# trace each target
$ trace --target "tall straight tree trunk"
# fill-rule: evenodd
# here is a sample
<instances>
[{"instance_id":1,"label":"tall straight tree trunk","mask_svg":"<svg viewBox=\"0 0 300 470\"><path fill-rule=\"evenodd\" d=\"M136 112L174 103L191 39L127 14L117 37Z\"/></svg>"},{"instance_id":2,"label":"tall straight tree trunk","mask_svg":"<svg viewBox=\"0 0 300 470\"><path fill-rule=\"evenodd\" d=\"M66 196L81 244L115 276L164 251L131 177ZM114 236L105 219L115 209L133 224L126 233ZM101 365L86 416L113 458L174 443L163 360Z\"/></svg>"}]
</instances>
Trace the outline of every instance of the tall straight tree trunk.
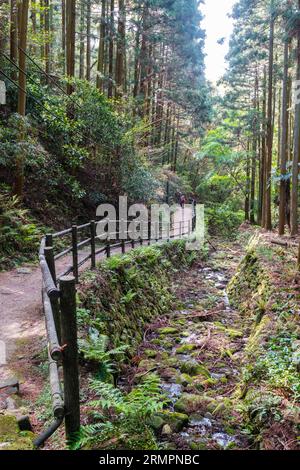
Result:
<instances>
[{"instance_id":1,"label":"tall straight tree trunk","mask_svg":"<svg viewBox=\"0 0 300 470\"><path fill-rule=\"evenodd\" d=\"M280 186L280 194L279 217L279 235L283 235L285 231L286 215L286 189L287 181L286 177L287 169L287 153L288 131L288 78L289 56L289 41L285 39L284 50L284 68L282 90L281 123L280 166L281 177Z\"/></svg>"},{"instance_id":2,"label":"tall straight tree trunk","mask_svg":"<svg viewBox=\"0 0 300 470\"><path fill-rule=\"evenodd\" d=\"M85 4L82 0L80 10L80 50L79 55L80 53L79 62L79 77L80 79L84 79L84 74L85 54Z\"/></svg>"},{"instance_id":3,"label":"tall straight tree trunk","mask_svg":"<svg viewBox=\"0 0 300 470\"><path fill-rule=\"evenodd\" d=\"M87 30L86 59L86 80L90 82L91 76L91 0L87 0L86 2L87 20Z\"/></svg>"},{"instance_id":4,"label":"tall straight tree trunk","mask_svg":"<svg viewBox=\"0 0 300 470\"><path fill-rule=\"evenodd\" d=\"M275 27L274 6L274 0L271 1L270 22L269 52L269 60L268 83L268 100L267 123L267 163L266 168L267 186L265 189L266 194L265 199L265 224L264 228L267 230L272 230L271 205L271 177L272 165L273 143L273 86L274 52L274 31Z\"/></svg>"},{"instance_id":5,"label":"tall straight tree trunk","mask_svg":"<svg viewBox=\"0 0 300 470\"><path fill-rule=\"evenodd\" d=\"M62 69L64 75L66 72L66 9L65 0L62 0L61 4L62 16L61 35L62 63Z\"/></svg>"},{"instance_id":6,"label":"tall straight tree trunk","mask_svg":"<svg viewBox=\"0 0 300 470\"><path fill-rule=\"evenodd\" d=\"M251 187L250 180L250 156L249 154L250 150L250 146L248 142L247 145L247 150L246 169L246 186L245 205L245 210L244 208L245 216L245 220L247 223L250 219L250 191Z\"/></svg>"},{"instance_id":7,"label":"tall straight tree trunk","mask_svg":"<svg viewBox=\"0 0 300 470\"><path fill-rule=\"evenodd\" d=\"M137 29L137 30L135 34L135 50L134 71L134 78L133 97L135 98L137 97L139 93L140 75L140 28L138 24Z\"/></svg>"},{"instance_id":8,"label":"tall straight tree trunk","mask_svg":"<svg viewBox=\"0 0 300 470\"><path fill-rule=\"evenodd\" d=\"M108 98L112 98L113 94L113 81L114 49L114 0L110 0L110 22L109 43L109 73L108 94Z\"/></svg>"},{"instance_id":9,"label":"tall straight tree trunk","mask_svg":"<svg viewBox=\"0 0 300 470\"><path fill-rule=\"evenodd\" d=\"M104 74L105 52L105 46L106 24L106 0L102 0L101 3L101 12L100 35L99 39L98 58L97 73L96 85L99 90L103 91L104 87L104 79L103 81Z\"/></svg>"},{"instance_id":10,"label":"tall straight tree trunk","mask_svg":"<svg viewBox=\"0 0 300 470\"><path fill-rule=\"evenodd\" d=\"M66 62L67 75L70 79L75 76L75 34L76 12L76 0L67 0L66 3L66 53L67 51ZM70 84L68 84L67 89L67 93L70 94L73 92L73 86Z\"/></svg>"},{"instance_id":11,"label":"tall straight tree trunk","mask_svg":"<svg viewBox=\"0 0 300 470\"><path fill-rule=\"evenodd\" d=\"M119 0L118 6L119 4L118 29L117 43L116 58L115 77L116 85L116 96L120 96L124 92L125 78L124 74L125 72L126 52L125 33L126 19L125 0Z\"/></svg>"},{"instance_id":12,"label":"tall straight tree trunk","mask_svg":"<svg viewBox=\"0 0 300 470\"><path fill-rule=\"evenodd\" d=\"M142 30L140 58L140 64L141 68L140 77L140 89L141 99L143 100L143 104L141 104L141 108L140 112L142 117L144 117L147 106L146 102L148 98L147 97L147 89L148 87L147 74L149 59L149 53L147 45L147 35L148 13L148 5L149 4L145 3L143 9Z\"/></svg>"},{"instance_id":13,"label":"tall straight tree trunk","mask_svg":"<svg viewBox=\"0 0 300 470\"><path fill-rule=\"evenodd\" d=\"M19 23L20 27L19 34L19 81L18 106L18 112L21 116L25 116L26 108L26 56L25 54L27 46L27 38L28 18L29 4L29 0L23 0L19 5L18 9Z\"/></svg>"},{"instance_id":14,"label":"tall straight tree trunk","mask_svg":"<svg viewBox=\"0 0 300 470\"><path fill-rule=\"evenodd\" d=\"M45 10L44 15L44 49L45 69L46 73L49 74L50 72L50 4L49 0L44 0L44 6Z\"/></svg>"},{"instance_id":15,"label":"tall straight tree trunk","mask_svg":"<svg viewBox=\"0 0 300 470\"><path fill-rule=\"evenodd\" d=\"M282 96L283 90L282 92L281 87L279 87L278 94L278 120L277 127L278 131L277 142L277 166L279 169L280 165L280 161L281 141L281 128L282 108Z\"/></svg>"},{"instance_id":16,"label":"tall straight tree trunk","mask_svg":"<svg viewBox=\"0 0 300 470\"><path fill-rule=\"evenodd\" d=\"M40 0L40 31L41 41L40 49L41 61L44 62L45 56L45 0Z\"/></svg>"},{"instance_id":17,"label":"tall straight tree trunk","mask_svg":"<svg viewBox=\"0 0 300 470\"><path fill-rule=\"evenodd\" d=\"M291 209L291 235L294 236L298 233L298 184L300 153L300 103L296 103L295 106L294 137L294 152L293 156L292 177ZM298 29L297 38L297 66L296 81L300 80L300 29ZM300 0L298 0L298 8L300 11Z\"/></svg>"},{"instance_id":18,"label":"tall straight tree trunk","mask_svg":"<svg viewBox=\"0 0 300 470\"><path fill-rule=\"evenodd\" d=\"M34 37L36 36L37 30L37 15L36 0L31 0L30 5L31 15L30 15L32 23L32 32ZM31 53L37 55L38 53L37 45L36 44L32 44L30 50Z\"/></svg>"},{"instance_id":19,"label":"tall straight tree trunk","mask_svg":"<svg viewBox=\"0 0 300 470\"><path fill-rule=\"evenodd\" d=\"M4 14L0 13L0 31L2 32L0 35L0 52L2 51L3 53L6 49L7 41L7 36L3 34L3 31L5 31L5 26L9 21L6 12L7 5L8 7L9 0L3 0L1 1L0 2L0 9L4 7L5 9L5 10Z\"/></svg>"},{"instance_id":20,"label":"tall straight tree trunk","mask_svg":"<svg viewBox=\"0 0 300 470\"><path fill-rule=\"evenodd\" d=\"M19 115L25 117L26 111L26 62L27 36L28 20L29 0L23 0L18 6L19 28L19 78L18 82L19 86L18 97L18 105L17 110ZM14 193L21 199L23 195L24 179L24 154L21 148L17 154L16 163L16 169L14 185ZM19 141L22 142L24 139L24 126L22 121L20 127Z\"/></svg>"},{"instance_id":21,"label":"tall straight tree trunk","mask_svg":"<svg viewBox=\"0 0 300 470\"><path fill-rule=\"evenodd\" d=\"M263 99L262 122L263 120L262 129L262 156L261 167L262 189L261 199L262 209L261 226L264 227L265 225L265 217L266 213L265 209L266 199L267 175L267 169L266 171L267 163L267 159L266 136L266 124L265 126L267 111L267 71L265 65L264 69L263 88Z\"/></svg>"},{"instance_id":22,"label":"tall straight tree trunk","mask_svg":"<svg viewBox=\"0 0 300 470\"><path fill-rule=\"evenodd\" d=\"M174 146L172 159L173 161L172 168L175 173L177 169L177 168L178 146L179 148L179 110L177 114L176 125L176 134Z\"/></svg>"},{"instance_id":23,"label":"tall straight tree trunk","mask_svg":"<svg viewBox=\"0 0 300 470\"><path fill-rule=\"evenodd\" d=\"M17 6L17 0L11 0L10 22L10 57L13 62L17 62L18 52L17 42L18 38L18 27ZM14 81L17 77L17 73L14 67L11 73L11 77Z\"/></svg>"},{"instance_id":24,"label":"tall straight tree trunk","mask_svg":"<svg viewBox=\"0 0 300 470\"><path fill-rule=\"evenodd\" d=\"M257 111L258 103L258 89L259 85L258 78L258 70L256 69L255 83L254 88L254 93L253 108L255 112L253 123L253 138L252 153L251 176L251 187L250 202L251 200L250 207L250 221L253 225L255 222L255 203L256 181L257 146L258 136L258 130L257 126L258 120L258 109Z\"/></svg>"}]
</instances>

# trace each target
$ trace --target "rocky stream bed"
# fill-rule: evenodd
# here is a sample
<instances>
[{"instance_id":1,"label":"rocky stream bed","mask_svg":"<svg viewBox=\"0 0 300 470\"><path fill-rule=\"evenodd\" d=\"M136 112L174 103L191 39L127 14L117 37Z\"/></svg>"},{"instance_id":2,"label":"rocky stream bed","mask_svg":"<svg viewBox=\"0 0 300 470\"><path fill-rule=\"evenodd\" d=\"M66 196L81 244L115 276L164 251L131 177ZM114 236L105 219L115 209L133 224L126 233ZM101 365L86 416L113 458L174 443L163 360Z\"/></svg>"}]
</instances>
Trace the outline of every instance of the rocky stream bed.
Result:
<instances>
[{"instance_id":1,"label":"rocky stream bed","mask_svg":"<svg viewBox=\"0 0 300 470\"><path fill-rule=\"evenodd\" d=\"M196 262L193 268L179 273L173 284L172 288L177 299L175 308L172 313L149 326L145 332L144 341L134 359L134 363L119 380L119 386L125 388L139 382L153 373L159 376L168 403L166 409L151 418L151 424L159 438L161 447L168 449L215 449L248 448L247 437L242 430L239 412L231 408L229 398L240 380L241 358L247 339L241 327L241 319L239 313L231 307L226 292L226 287L240 259L240 247L234 247L229 254L219 250L211 255L208 262L200 261Z\"/></svg>"}]
</instances>

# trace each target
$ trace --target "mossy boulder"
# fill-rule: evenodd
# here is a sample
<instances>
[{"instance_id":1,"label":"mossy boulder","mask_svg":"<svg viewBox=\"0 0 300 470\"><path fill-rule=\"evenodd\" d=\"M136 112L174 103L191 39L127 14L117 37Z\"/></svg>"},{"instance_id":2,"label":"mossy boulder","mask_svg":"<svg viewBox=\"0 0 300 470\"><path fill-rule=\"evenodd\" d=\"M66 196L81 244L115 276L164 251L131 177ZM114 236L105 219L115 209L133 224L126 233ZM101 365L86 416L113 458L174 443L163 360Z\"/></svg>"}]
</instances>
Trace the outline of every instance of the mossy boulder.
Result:
<instances>
[{"instance_id":1,"label":"mossy boulder","mask_svg":"<svg viewBox=\"0 0 300 470\"><path fill-rule=\"evenodd\" d=\"M17 421L16 417L9 415L0 415L0 450L33 450L33 443L34 433L27 431L20 431Z\"/></svg>"},{"instance_id":2,"label":"mossy boulder","mask_svg":"<svg viewBox=\"0 0 300 470\"><path fill-rule=\"evenodd\" d=\"M163 335L171 335L176 334L178 333L178 329L174 327L162 327L157 330L158 334Z\"/></svg>"},{"instance_id":3,"label":"mossy boulder","mask_svg":"<svg viewBox=\"0 0 300 470\"><path fill-rule=\"evenodd\" d=\"M176 354L186 354L190 352L195 350L198 347L194 344L184 344L176 349Z\"/></svg>"},{"instance_id":4,"label":"mossy boulder","mask_svg":"<svg viewBox=\"0 0 300 470\"><path fill-rule=\"evenodd\" d=\"M161 431L161 430L166 424L171 428L172 432L177 433L181 431L184 427L188 425L189 419L188 415L178 412L174 412L166 410L156 414L152 416L149 422L150 426L157 431Z\"/></svg>"},{"instance_id":5,"label":"mossy boulder","mask_svg":"<svg viewBox=\"0 0 300 470\"><path fill-rule=\"evenodd\" d=\"M178 357L173 357L168 356L170 357L164 361L164 364L167 366L174 368L179 368L180 366L180 361Z\"/></svg>"},{"instance_id":6,"label":"mossy boulder","mask_svg":"<svg viewBox=\"0 0 300 470\"><path fill-rule=\"evenodd\" d=\"M193 378L189 375L184 373L178 377L177 382L185 387L193 382Z\"/></svg>"},{"instance_id":7,"label":"mossy boulder","mask_svg":"<svg viewBox=\"0 0 300 470\"><path fill-rule=\"evenodd\" d=\"M175 368L167 367L168 368L163 368L159 370L160 376L163 379L168 382L172 383L176 383L178 378L178 372Z\"/></svg>"},{"instance_id":8,"label":"mossy boulder","mask_svg":"<svg viewBox=\"0 0 300 470\"><path fill-rule=\"evenodd\" d=\"M144 350L144 353L149 359L154 358L157 356L157 351L152 349L148 349Z\"/></svg>"},{"instance_id":9,"label":"mossy boulder","mask_svg":"<svg viewBox=\"0 0 300 470\"><path fill-rule=\"evenodd\" d=\"M191 376L203 375L207 378L210 378L210 374L208 370L202 365L197 362L198 361L191 359L193 360L186 361L181 363L180 367L180 371L187 374Z\"/></svg>"},{"instance_id":10,"label":"mossy boulder","mask_svg":"<svg viewBox=\"0 0 300 470\"><path fill-rule=\"evenodd\" d=\"M206 410L214 401L214 399L205 395L199 395L187 393L183 393L181 397L177 401L174 406L175 411L189 415L190 414L202 410Z\"/></svg>"},{"instance_id":11,"label":"mossy boulder","mask_svg":"<svg viewBox=\"0 0 300 470\"><path fill-rule=\"evenodd\" d=\"M155 360L151 359L144 359L139 362L139 369L147 370L151 370L156 368L157 366L157 362Z\"/></svg>"}]
</instances>

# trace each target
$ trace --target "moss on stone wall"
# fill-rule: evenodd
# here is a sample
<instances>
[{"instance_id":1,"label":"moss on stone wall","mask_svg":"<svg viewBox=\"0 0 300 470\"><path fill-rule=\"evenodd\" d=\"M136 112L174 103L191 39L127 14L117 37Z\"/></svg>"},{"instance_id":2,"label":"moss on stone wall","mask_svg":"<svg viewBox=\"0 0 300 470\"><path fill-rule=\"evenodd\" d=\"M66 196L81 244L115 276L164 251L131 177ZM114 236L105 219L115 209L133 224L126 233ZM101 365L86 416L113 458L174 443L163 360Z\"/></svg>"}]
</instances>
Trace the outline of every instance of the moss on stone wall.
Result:
<instances>
[{"instance_id":1,"label":"moss on stone wall","mask_svg":"<svg viewBox=\"0 0 300 470\"><path fill-rule=\"evenodd\" d=\"M258 254L256 248L257 240L252 240L250 243L245 256L242 260L235 275L231 280L228 286L227 291L231 304L238 308L242 312L247 313L245 314L255 313L257 317L257 323L259 323L264 313L265 309L270 293L270 284L269 277L263 267L262 263L260 263Z\"/></svg>"},{"instance_id":2,"label":"moss on stone wall","mask_svg":"<svg viewBox=\"0 0 300 470\"><path fill-rule=\"evenodd\" d=\"M0 415L0 450L33 450L33 433L28 431L20 431L18 425L17 420L14 416L8 415Z\"/></svg>"},{"instance_id":3,"label":"moss on stone wall","mask_svg":"<svg viewBox=\"0 0 300 470\"><path fill-rule=\"evenodd\" d=\"M292 275L295 263L293 258L289 259L286 252L283 257L277 253L278 248L271 246L263 239L257 239L255 243L251 242L246 254L241 262L237 272L229 284L228 293L230 300L243 315L243 324L247 337L242 362L242 379L234 394L243 413L244 425L248 433L255 437L255 445L260 449L295 449L299 447L297 442L299 434L299 399L300 395L299 374L295 353L299 347L300 330L298 317L296 313L298 309L298 294L293 293L291 289L287 290L285 286L292 286Z\"/></svg>"},{"instance_id":4,"label":"moss on stone wall","mask_svg":"<svg viewBox=\"0 0 300 470\"><path fill-rule=\"evenodd\" d=\"M79 293L81 305L88 313L87 317L89 325L101 335L109 337L109 347L114 348L124 345L128 346L128 355L132 357L143 338L145 326L157 318L167 313L171 306L173 298L170 289L170 277L177 269L181 269L189 264L194 257L192 252L186 251L184 241L176 241L169 243L135 249L124 255L115 256L98 264L96 270L86 272L82 278Z\"/></svg>"}]
</instances>

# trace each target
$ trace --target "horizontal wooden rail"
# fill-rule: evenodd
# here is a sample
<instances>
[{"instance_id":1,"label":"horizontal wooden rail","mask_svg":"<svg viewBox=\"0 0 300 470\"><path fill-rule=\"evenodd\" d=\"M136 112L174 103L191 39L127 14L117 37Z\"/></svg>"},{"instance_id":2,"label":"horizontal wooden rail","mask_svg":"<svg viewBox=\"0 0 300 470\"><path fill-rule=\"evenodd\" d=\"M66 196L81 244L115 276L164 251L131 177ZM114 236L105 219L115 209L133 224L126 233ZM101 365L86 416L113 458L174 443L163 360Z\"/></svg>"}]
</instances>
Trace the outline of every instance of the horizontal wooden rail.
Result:
<instances>
[{"instance_id":1,"label":"horizontal wooden rail","mask_svg":"<svg viewBox=\"0 0 300 470\"><path fill-rule=\"evenodd\" d=\"M190 235L195 225L195 217L191 221L177 221L166 225L160 221L143 223L139 221L128 220L116 221L119 231L109 234L111 238L105 239L107 233L97 234L97 226L101 221L93 221L80 225L74 225L70 228L43 237L40 244L39 257L42 276L42 297L48 343L49 374L53 414L55 420L50 427L37 438L36 442L43 443L61 424L65 418L66 435L69 440L73 432L79 431L80 422L77 337L76 320L76 295L75 284L79 279L79 269L90 260L92 270L96 265L96 257L102 255L108 258L120 248L120 253L125 254L127 246L135 247L144 243L152 244ZM70 236L72 241L71 245L54 255L53 241L66 236ZM69 255L73 261L62 274L56 275L57 266L56 262ZM126 225L135 223L141 227L141 236L134 237L134 232ZM64 385L61 388L59 369L61 363L63 367ZM87 238L80 240L81 230L90 229ZM90 252L79 251L90 245ZM127 230L119 230L124 228L125 223ZM100 243L100 247L95 246Z\"/></svg>"}]
</instances>

